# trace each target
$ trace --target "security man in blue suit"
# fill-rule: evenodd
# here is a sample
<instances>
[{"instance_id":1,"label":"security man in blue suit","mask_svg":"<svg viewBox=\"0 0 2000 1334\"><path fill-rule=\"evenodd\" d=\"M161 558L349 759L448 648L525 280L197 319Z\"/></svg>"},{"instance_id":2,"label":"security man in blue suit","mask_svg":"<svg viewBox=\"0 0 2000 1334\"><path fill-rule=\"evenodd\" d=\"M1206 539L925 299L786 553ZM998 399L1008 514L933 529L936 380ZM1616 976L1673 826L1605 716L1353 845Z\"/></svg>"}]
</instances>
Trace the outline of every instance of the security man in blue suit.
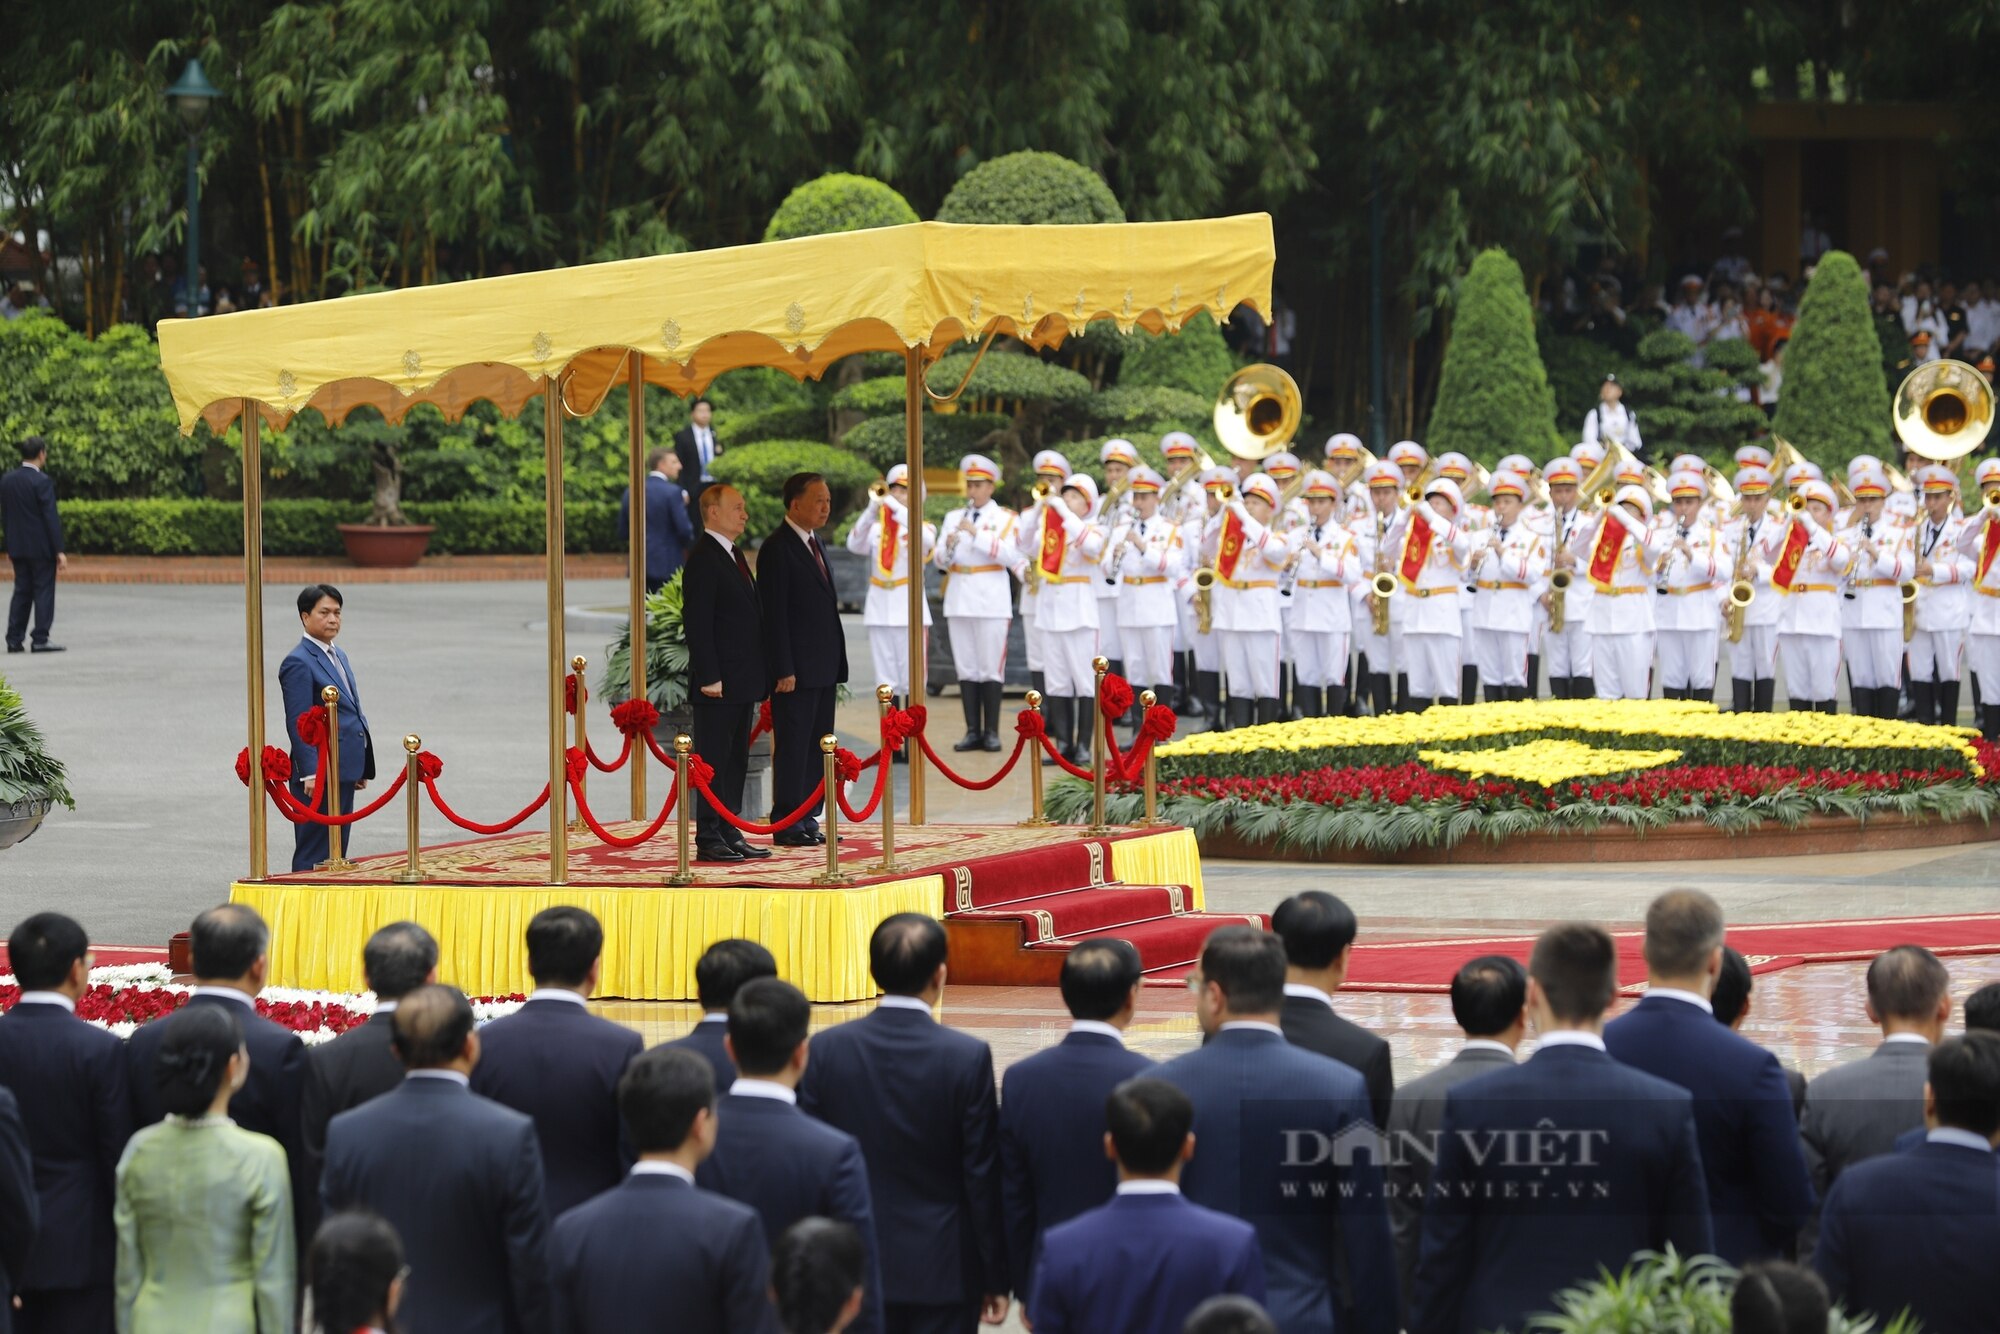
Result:
<instances>
[{"instance_id":1,"label":"security man in blue suit","mask_svg":"<svg viewBox=\"0 0 2000 1334\"><path fill-rule=\"evenodd\" d=\"M758 942L739 938L727 938L710 943L695 966L697 998L704 1015L686 1035L661 1045L690 1048L708 1060L714 1071L717 1089L726 1090L735 1082L738 1071L729 1053L727 1039L729 1012L738 989L757 978L778 976L776 962L769 950Z\"/></svg>"},{"instance_id":2,"label":"security man in blue suit","mask_svg":"<svg viewBox=\"0 0 2000 1334\"><path fill-rule=\"evenodd\" d=\"M675 450L662 447L649 451L644 486L645 540L645 577L648 594L659 590L681 567L694 537L690 500L676 480L682 465ZM617 532L628 532L631 497L629 488L620 501Z\"/></svg>"},{"instance_id":3,"label":"security man in blue suit","mask_svg":"<svg viewBox=\"0 0 2000 1334\"><path fill-rule=\"evenodd\" d=\"M1278 936L1247 926L1220 927L1207 938L1195 976L1198 1019L1207 1044L1159 1067L1157 1076L1182 1089L1193 1100L1199 1152L1183 1172L1182 1187L1189 1201L1252 1222L1261 1244L1271 1314L1284 1334L1393 1334L1399 1328L1396 1272L1382 1171L1373 1152L1349 1153L1357 1137L1377 1146L1364 1077L1346 1065L1287 1042L1280 1026L1287 961Z\"/></svg>"},{"instance_id":4,"label":"security man in blue suit","mask_svg":"<svg viewBox=\"0 0 2000 1334\"><path fill-rule=\"evenodd\" d=\"M305 634L280 664L279 678L291 748L292 794L302 803L310 801L319 751L302 740L296 722L302 713L323 708L321 693L327 685L339 689L340 771L338 776L339 812L351 812L354 794L375 776L375 758L367 721L361 705L355 674L346 654L333 643L341 630L343 601L339 590L328 584L311 584L302 589L296 602ZM309 821L296 824L293 872L307 871L328 858L329 840L326 827ZM351 852L356 825L343 826L343 852Z\"/></svg>"}]
</instances>

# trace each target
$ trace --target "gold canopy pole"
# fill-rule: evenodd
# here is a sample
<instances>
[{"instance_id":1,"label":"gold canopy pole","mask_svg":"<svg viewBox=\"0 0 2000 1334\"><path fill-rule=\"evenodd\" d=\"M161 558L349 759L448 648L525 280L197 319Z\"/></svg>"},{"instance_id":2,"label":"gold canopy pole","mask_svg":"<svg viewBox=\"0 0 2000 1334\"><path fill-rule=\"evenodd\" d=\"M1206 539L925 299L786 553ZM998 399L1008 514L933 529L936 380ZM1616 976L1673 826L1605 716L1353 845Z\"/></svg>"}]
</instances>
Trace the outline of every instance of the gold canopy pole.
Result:
<instances>
[{"instance_id":1,"label":"gold canopy pole","mask_svg":"<svg viewBox=\"0 0 2000 1334\"><path fill-rule=\"evenodd\" d=\"M906 461L908 476L907 539L909 544L908 567L909 697L905 707L916 707L926 697L928 668L923 622L926 581L926 569L923 552L923 528L926 510L923 464L924 369L919 349L906 348ZM920 743L909 746L909 824L916 828L925 825L925 758ZM893 801L893 788L885 791L884 801Z\"/></svg>"},{"instance_id":2,"label":"gold canopy pole","mask_svg":"<svg viewBox=\"0 0 2000 1334\"><path fill-rule=\"evenodd\" d=\"M568 811L566 773L567 718L565 680L567 669L564 616L563 410L557 376L544 377L546 598L547 606L549 793L548 812L549 882L565 885L567 877L567 829Z\"/></svg>"},{"instance_id":3,"label":"gold canopy pole","mask_svg":"<svg viewBox=\"0 0 2000 1334\"><path fill-rule=\"evenodd\" d=\"M646 517L645 420L643 354L635 350L628 355L629 486L630 646L630 697L635 700L648 699L646 673ZM636 745L630 762L630 819L645 819L648 756Z\"/></svg>"},{"instance_id":4,"label":"gold canopy pole","mask_svg":"<svg viewBox=\"0 0 2000 1334\"><path fill-rule=\"evenodd\" d=\"M248 733L251 774L249 786L249 879L266 879L268 869L266 796L262 776L262 757L265 740L265 700L262 598L262 522L260 409L255 400L242 399L242 472Z\"/></svg>"}]
</instances>

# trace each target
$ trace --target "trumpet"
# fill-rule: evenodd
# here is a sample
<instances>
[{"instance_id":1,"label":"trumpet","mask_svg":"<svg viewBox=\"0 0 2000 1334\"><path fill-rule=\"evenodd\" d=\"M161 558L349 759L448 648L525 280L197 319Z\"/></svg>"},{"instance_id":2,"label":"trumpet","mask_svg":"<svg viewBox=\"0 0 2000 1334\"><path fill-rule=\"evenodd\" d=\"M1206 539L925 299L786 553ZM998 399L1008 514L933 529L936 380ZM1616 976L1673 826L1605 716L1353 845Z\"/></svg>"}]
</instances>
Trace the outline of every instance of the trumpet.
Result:
<instances>
[{"instance_id":1,"label":"trumpet","mask_svg":"<svg viewBox=\"0 0 2000 1334\"><path fill-rule=\"evenodd\" d=\"M1787 509L1795 513L1803 512L1807 503L1807 498L1796 492L1787 497Z\"/></svg>"},{"instance_id":2,"label":"trumpet","mask_svg":"<svg viewBox=\"0 0 2000 1334\"><path fill-rule=\"evenodd\" d=\"M1919 589L1915 582L1904 582L1899 585L1902 609L1902 630L1904 643L1909 643L1913 638L1917 629L1917 604Z\"/></svg>"},{"instance_id":3,"label":"trumpet","mask_svg":"<svg viewBox=\"0 0 2000 1334\"><path fill-rule=\"evenodd\" d=\"M869 485L868 492L873 500L878 502L886 498L888 494L888 487L886 482L879 480Z\"/></svg>"},{"instance_id":4,"label":"trumpet","mask_svg":"<svg viewBox=\"0 0 2000 1334\"><path fill-rule=\"evenodd\" d=\"M1982 507L1989 512L2000 512L2000 488L1993 488L1984 493Z\"/></svg>"},{"instance_id":5,"label":"trumpet","mask_svg":"<svg viewBox=\"0 0 2000 1334\"><path fill-rule=\"evenodd\" d=\"M1549 632L1559 634L1564 633L1566 622L1566 593L1574 581L1574 572L1567 570L1555 570L1550 576Z\"/></svg>"},{"instance_id":6,"label":"trumpet","mask_svg":"<svg viewBox=\"0 0 2000 1334\"><path fill-rule=\"evenodd\" d=\"M1198 633L1209 634L1212 628L1212 591L1219 577L1216 569L1212 567L1203 567L1196 570L1192 578L1195 589L1192 602L1196 614Z\"/></svg>"}]
</instances>

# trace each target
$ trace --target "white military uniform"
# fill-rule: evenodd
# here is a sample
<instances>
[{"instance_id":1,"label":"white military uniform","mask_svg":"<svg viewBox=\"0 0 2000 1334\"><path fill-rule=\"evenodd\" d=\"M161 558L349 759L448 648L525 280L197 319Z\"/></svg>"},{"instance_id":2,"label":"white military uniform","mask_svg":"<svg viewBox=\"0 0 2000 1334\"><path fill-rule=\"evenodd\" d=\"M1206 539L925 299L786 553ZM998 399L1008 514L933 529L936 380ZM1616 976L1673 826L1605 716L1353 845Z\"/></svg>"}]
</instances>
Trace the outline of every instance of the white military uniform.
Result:
<instances>
[{"instance_id":1,"label":"white military uniform","mask_svg":"<svg viewBox=\"0 0 2000 1334\"><path fill-rule=\"evenodd\" d=\"M1959 533L1959 552L1971 565L1967 647L1969 667L1977 675L1981 710L2000 711L2000 554L1982 572L1980 568L1993 512L1983 510L1967 520ZM1982 729L1992 741L1996 729L1984 717Z\"/></svg>"},{"instance_id":2,"label":"white military uniform","mask_svg":"<svg viewBox=\"0 0 2000 1334\"><path fill-rule=\"evenodd\" d=\"M888 685L900 696L908 697L910 689L908 584L910 580L906 505L886 496L872 502L851 527L847 540L848 550L868 560L870 585L864 604L863 620L868 634L878 685ZM935 547L935 528L927 522L923 529L923 552L928 561ZM885 550L885 526L877 519L886 514L895 531ZM923 625L933 624L927 597L923 602Z\"/></svg>"},{"instance_id":3,"label":"white military uniform","mask_svg":"<svg viewBox=\"0 0 2000 1334\"><path fill-rule=\"evenodd\" d=\"M1636 454L1642 446L1636 415L1620 401L1617 405L1609 405L1600 401L1587 415L1583 424L1582 441L1591 444L1619 443Z\"/></svg>"},{"instance_id":4,"label":"white military uniform","mask_svg":"<svg viewBox=\"0 0 2000 1334\"><path fill-rule=\"evenodd\" d=\"M1790 588L1781 592L1778 637L1788 698L1806 707L1820 706L1831 712L1836 695L1841 648L1841 578L1855 558L1834 533L1819 525L1810 515L1802 513L1790 519L1804 525L1810 537Z\"/></svg>"},{"instance_id":5,"label":"white military uniform","mask_svg":"<svg viewBox=\"0 0 2000 1334\"><path fill-rule=\"evenodd\" d=\"M1460 686L1463 626L1459 602L1464 595L1464 566L1471 540L1461 526L1428 506L1428 494L1419 504L1433 535L1429 554L1413 583L1401 577L1402 558L1416 505L1405 511L1388 535L1392 571L1397 572L1401 585L1390 603L1403 604L1402 647L1412 703L1456 699Z\"/></svg>"},{"instance_id":6,"label":"white military uniform","mask_svg":"<svg viewBox=\"0 0 2000 1334\"><path fill-rule=\"evenodd\" d=\"M1574 562L1570 572L1573 578L1564 594L1564 623L1560 633L1552 628L1546 608L1539 611L1545 671L1553 684L1558 678L1587 683L1593 675L1592 639L1589 620L1593 603L1593 591L1586 573L1595 526L1588 514L1579 507L1563 510L1552 506L1546 518L1552 572L1555 552L1567 548Z\"/></svg>"},{"instance_id":7,"label":"white military uniform","mask_svg":"<svg viewBox=\"0 0 2000 1334\"><path fill-rule=\"evenodd\" d=\"M1033 561L1039 558L1042 532L1054 514L1063 527L1063 556L1060 575L1041 574L1038 614L1043 638L1044 670L1050 695L1087 699L1095 696L1095 677L1091 662L1098 652L1100 623L1096 588L1102 578L1099 564L1104 552L1105 534L1087 517L1073 515L1060 494L1052 494L1032 511L1023 527L1035 536ZM1093 513L1097 507L1094 482L1088 489ZM1076 486L1080 478L1072 476L1064 485Z\"/></svg>"},{"instance_id":8,"label":"white military uniform","mask_svg":"<svg viewBox=\"0 0 2000 1334\"><path fill-rule=\"evenodd\" d=\"M1685 697L1712 698L1717 668L1723 602L1733 575L1733 563L1717 532L1700 514L1684 531L1678 519L1669 514L1656 535L1661 564L1658 586L1666 595L1656 600L1655 622L1661 690ZM1675 544L1685 539L1692 556L1684 559Z\"/></svg>"},{"instance_id":9,"label":"white military uniform","mask_svg":"<svg viewBox=\"0 0 2000 1334\"><path fill-rule=\"evenodd\" d=\"M1506 690L1525 690L1536 604L1548 572L1550 556L1547 544L1521 514L1512 525L1501 525L1497 518L1484 541L1475 539L1465 565L1475 588L1472 622L1472 654L1489 700Z\"/></svg>"},{"instance_id":10,"label":"white military uniform","mask_svg":"<svg viewBox=\"0 0 2000 1334\"><path fill-rule=\"evenodd\" d=\"M1958 683L1966 635L1971 620L1969 587L1975 570L1974 557L1960 549L1970 521L1956 514L1948 515L1943 524L1934 524L1927 514L1919 518L1911 534L1914 556L1930 560L1931 574L1917 578L1916 632L1906 647L1912 683ZM1954 716L1942 719L1947 726L1956 722Z\"/></svg>"},{"instance_id":11,"label":"white military uniform","mask_svg":"<svg viewBox=\"0 0 2000 1334\"><path fill-rule=\"evenodd\" d=\"M1126 677L1136 692L1151 687L1163 696L1173 680L1172 655L1178 613L1175 580L1182 576L1186 553L1177 527L1158 513L1149 520L1134 515L1111 534L1105 559L1107 576L1116 596L1114 608L1123 643Z\"/></svg>"},{"instance_id":12,"label":"white military uniform","mask_svg":"<svg viewBox=\"0 0 2000 1334\"><path fill-rule=\"evenodd\" d=\"M1231 514L1242 527L1242 546L1230 575L1217 563L1218 578L1212 593L1212 622L1221 655L1231 706L1254 701L1275 717L1279 683L1281 622L1277 578L1288 558L1289 548L1285 537L1251 517L1239 495L1208 521L1201 550L1213 560L1219 559L1221 538Z\"/></svg>"},{"instance_id":13,"label":"white military uniform","mask_svg":"<svg viewBox=\"0 0 2000 1334\"><path fill-rule=\"evenodd\" d=\"M1364 577L1359 549L1352 534L1335 521L1322 525L1309 523L1292 538L1301 545L1294 570L1291 643L1298 686L1313 689L1344 686L1347 679L1353 608L1349 590Z\"/></svg>"},{"instance_id":14,"label":"white military uniform","mask_svg":"<svg viewBox=\"0 0 2000 1334\"><path fill-rule=\"evenodd\" d=\"M1746 513L1729 521L1723 532L1723 544L1732 556L1731 581L1748 580L1756 595L1743 614L1744 627L1740 640L1730 648L1732 680L1751 683L1774 680L1777 637L1781 600L1771 583L1771 574L1783 547L1788 526L1785 512L1767 507L1761 519L1752 522ZM1722 609L1727 614L1727 587L1723 588Z\"/></svg>"},{"instance_id":15,"label":"white military uniform","mask_svg":"<svg viewBox=\"0 0 2000 1334\"><path fill-rule=\"evenodd\" d=\"M1605 509L1591 535L1583 571L1586 577L1604 525L1622 523L1627 531L1608 584L1594 584L1590 612L1591 649L1596 698L1608 700L1648 698L1650 691L1649 672L1654 658L1656 585L1648 521L1628 514L1619 499ZM1624 487L1618 493L1621 497L1636 488Z\"/></svg>"},{"instance_id":16,"label":"white military uniform","mask_svg":"<svg viewBox=\"0 0 2000 1334\"><path fill-rule=\"evenodd\" d=\"M1040 581L1024 579L1019 598L1019 611L1022 627L1027 669L1034 681L1044 669L1038 614ZM1049 483L1052 491L1059 491L1070 470L1067 460L1053 450L1043 450L1035 456L1036 481ZM1021 545L1026 525L1016 523L1015 540L1024 557L1019 568L1023 572L1034 557L1033 549Z\"/></svg>"},{"instance_id":17,"label":"white military uniform","mask_svg":"<svg viewBox=\"0 0 2000 1334\"><path fill-rule=\"evenodd\" d=\"M1218 673L1222 670L1220 642L1214 632L1213 597L1211 592L1210 632L1201 633L1194 602L1196 590L1192 579L1196 570L1207 566L1203 545L1211 517L1208 512L1208 492L1205 483L1188 483L1194 490L1198 503L1190 505L1187 516L1180 524L1181 543L1188 555L1183 574L1176 584L1178 614L1183 617L1197 672Z\"/></svg>"},{"instance_id":18,"label":"white military uniform","mask_svg":"<svg viewBox=\"0 0 2000 1334\"><path fill-rule=\"evenodd\" d=\"M1902 530L1885 520L1857 521L1837 534L1850 556L1844 572L1841 617L1843 652L1848 667L1850 686L1855 692L1895 689L1900 694L1903 650L1900 584L1912 576L1914 561ZM1873 542L1877 553L1872 562L1861 549L1863 542Z\"/></svg>"},{"instance_id":19,"label":"white military uniform","mask_svg":"<svg viewBox=\"0 0 2000 1334\"><path fill-rule=\"evenodd\" d=\"M1377 510L1366 489L1362 501L1347 526L1363 568L1360 577L1350 588L1350 603L1353 637L1357 651L1366 657L1370 675L1385 678L1382 689L1393 688L1394 678L1406 661L1402 634L1407 612L1406 599L1396 595L1388 599L1388 634L1375 634L1375 605L1370 583L1376 572L1394 573L1397 550L1392 534L1401 520L1402 510L1386 515ZM1356 693L1368 688L1368 682L1356 682Z\"/></svg>"},{"instance_id":20,"label":"white military uniform","mask_svg":"<svg viewBox=\"0 0 2000 1334\"><path fill-rule=\"evenodd\" d=\"M943 596L943 611L948 625L955 668L959 682L1004 682L1007 635L1013 609L1011 572L1023 563L1013 541L1016 514L989 500L984 506L955 508L943 521L933 560L950 577Z\"/></svg>"}]
</instances>

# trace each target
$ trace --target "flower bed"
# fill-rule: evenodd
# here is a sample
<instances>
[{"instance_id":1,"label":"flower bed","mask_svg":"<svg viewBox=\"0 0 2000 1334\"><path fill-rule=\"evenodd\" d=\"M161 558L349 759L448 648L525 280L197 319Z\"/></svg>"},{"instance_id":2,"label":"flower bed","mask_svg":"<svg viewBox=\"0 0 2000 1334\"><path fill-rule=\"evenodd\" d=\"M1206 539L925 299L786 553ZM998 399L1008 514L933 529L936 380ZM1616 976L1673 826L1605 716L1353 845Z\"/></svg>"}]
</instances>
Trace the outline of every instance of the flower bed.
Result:
<instances>
[{"instance_id":1,"label":"flower bed","mask_svg":"<svg viewBox=\"0 0 2000 1334\"><path fill-rule=\"evenodd\" d=\"M1964 729L1819 714L1736 715L1696 701L1548 701L1444 708L1377 719L1317 719L1200 735L1160 749L1159 815L1205 836L1223 833L1309 855L1340 848L1382 854L1414 847L1451 847L1475 835L1495 841L1536 833L1586 833L1609 824L1646 831L1689 820L1738 834L1771 822L1791 828L1814 816L1992 821L2000 812L2000 751ZM1067 779L1052 786L1046 805L1052 819L1087 818L1089 787ZM1139 818L1143 797L1128 791L1108 798L1108 816L1117 823Z\"/></svg>"},{"instance_id":2,"label":"flower bed","mask_svg":"<svg viewBox=\"0 0 2000 1334\"><path fill-rule=\"evenodd\" d=\"M91 986L77 1002L78 1017L124 1038L140 1025L166 1017L186 1003L192 988L174 983L165 964L138 964L97 968L91 970ZM256 1013L298 1033L307 1046L326 1042L367 1020L375 1005L373 993L344 993L268 987L255 1001ZM484 1023L520 1008L525 996L475 998L473 1002L477 1022ZM0 973L0 1010L11 1009L21 992L14 976Z\"/></svg>"}]
</instances>

